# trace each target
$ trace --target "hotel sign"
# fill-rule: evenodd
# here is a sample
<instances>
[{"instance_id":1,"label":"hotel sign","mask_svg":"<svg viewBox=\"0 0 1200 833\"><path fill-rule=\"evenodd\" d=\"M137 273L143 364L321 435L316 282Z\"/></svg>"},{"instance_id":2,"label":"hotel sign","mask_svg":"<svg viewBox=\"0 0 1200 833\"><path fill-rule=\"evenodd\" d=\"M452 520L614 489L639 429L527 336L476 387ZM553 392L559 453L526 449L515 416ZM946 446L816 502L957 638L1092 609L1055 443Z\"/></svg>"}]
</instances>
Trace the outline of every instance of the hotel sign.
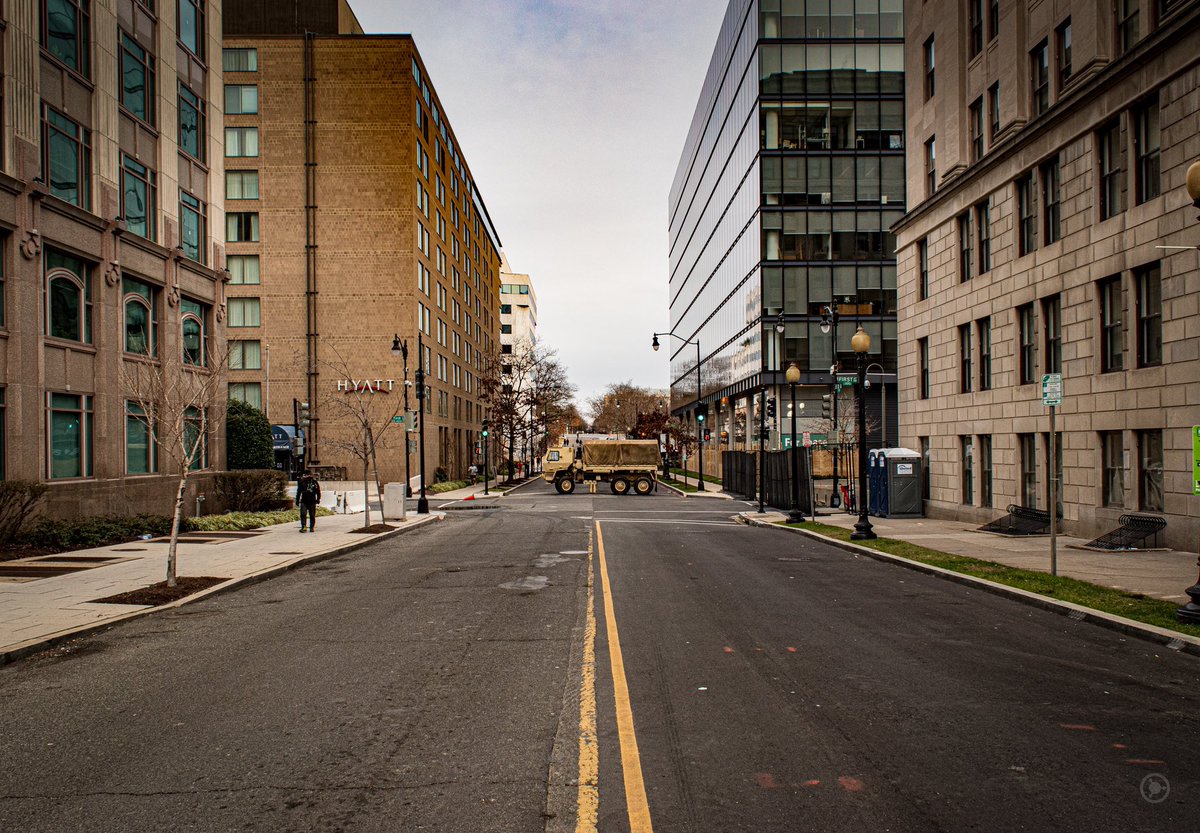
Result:
<instances>
[{"instance_id":1,"label":"hotel sign","mask_svg":"<svg viewBox=\"0 0 1200 833\"><path fill-rule=\"evenodd\" d=\"M389 379L338 379L337 384L337 392L342 393L390 393L396 384L395 380Z\"/></svg>"}]
</instances>

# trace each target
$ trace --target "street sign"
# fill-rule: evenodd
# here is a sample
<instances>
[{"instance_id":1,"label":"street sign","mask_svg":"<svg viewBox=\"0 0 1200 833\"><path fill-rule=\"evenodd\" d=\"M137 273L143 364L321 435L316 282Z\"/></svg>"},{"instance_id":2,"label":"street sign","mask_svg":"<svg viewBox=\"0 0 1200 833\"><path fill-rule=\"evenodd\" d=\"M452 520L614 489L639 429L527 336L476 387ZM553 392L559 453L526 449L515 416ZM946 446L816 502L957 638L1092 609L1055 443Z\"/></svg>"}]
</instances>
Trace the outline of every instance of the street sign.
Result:
<instances>
[{"instance_id":1,"label":"street sign","mask_svg":"<svg viewBox=\"0 0 1200 833\"><path fill-rule=\"evenodd\" d=\"M1045 374L1042 378L1042 399L1043 405L1050 406L1056 406L1061 405L1062 399L1062 375L1059 373Z\"/></svg>"},{"instance_id":2,"label":"street sign","mask_svg":"<svg viewBox=\"0 0 1200 833\"><path fill-rule=\"evenodd\" d=\"M811 447L813 443L811 432L805 431L802 436L802 441L803 447Z\"/></svg>"},{"instance_id":3,"label":"street sign","mask_svg":"<svg viewBox=\"0 0 1200 833\"><path fill-rule=\"evenodd\" d=\"M1200 495L1200 426L1194 426L1192 430L1193 446L1193 469L1194 495Z\"/></svg>"},{"instance_id":4,"label":"street sign","mask_svg":"<svg viewBox=\"0 0 1200 833\"><path fill-rule=\"evenodd\" d=\"M783 435L781 439L782 439L782 450L790 450L792 446L792 442L793 438L789 435Z\"/></svg>"},{"instance_id":5,"label":"street sign","mask_svg":"<svg viewBox=\"0 0 1200 833\"><path fill-rule=\"evenodd\" d=\"M857 377L853 374L839 374L837 377L837 384L840 390L841 389L852 387L857 383Z\"/></svg>"},{"instance_id":6,"label":"street sign","mask_svg":"<svg viewBox=\"0 0 1200 833\"><path fill-rule=\"evenodd\" d=\"M392 418L392 423L397 424L401 424L401 425L405 423L405 415L394 415Z\"/></svg>"}]
</instances>

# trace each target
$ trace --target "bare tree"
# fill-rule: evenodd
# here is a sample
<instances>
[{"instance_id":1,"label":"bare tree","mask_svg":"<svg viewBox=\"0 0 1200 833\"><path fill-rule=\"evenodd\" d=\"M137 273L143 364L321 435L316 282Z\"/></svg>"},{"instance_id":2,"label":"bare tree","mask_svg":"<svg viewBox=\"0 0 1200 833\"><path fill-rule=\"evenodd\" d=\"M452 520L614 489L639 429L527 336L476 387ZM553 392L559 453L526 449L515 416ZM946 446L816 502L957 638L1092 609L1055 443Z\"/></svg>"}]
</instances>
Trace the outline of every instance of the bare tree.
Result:
<instances>
[{"instance_id":1,"label":"bare tree","mask_svg":"<svg viewBox=\"0 0 1200 833\"><path fill-rule=\"evenodd\" d=\"M636 386L630 381L608 385L604 392L588 400L587 405L592 422L592 430L603 433L630 433L636 428L639 415L651 413L657 410L668 411L669 397L667 391Z\"/></svg>"},{"instance_id":2,"label":"bare tree","mask_svg":"<svg viewBox=\"0 0 1200 833\"><path fill-rule=\"evenodd\" d=\"M544 455L547 435L551 424L561 419L563 415L574 409L573 398L576 388L569 380L566 368L558 361L556 352L536 345L534 360L529 376L529 386L526 402L529 410L531 431L530 454L538 460ZM539 423L542 431L536 431Z\"/></svg>"},{"instance_id":3,"label":"bare tree","mask_svg":"<svg viewBox=\"0 0 1200 833\"><path fill-rule=\"evenodd\" d=\"M177 584L177 548L187 481L192 474L208 467L209 438L217 434L225 414L225 374L228 352L214 350L210 339L200 338L196 344L185 344L183 351L164 350L157 360L132 359L122 362L121 381L126 399L137 412L129 414L145 424L148 435L170 462L172 473L177 473L178 477L167 561L166 582L171 588Z\"/></svg>"},{"instance_id":4,"label":"bare tree","mask_svg":"<svg viewBox=\"0 0 1200 833\"><path fill-rule=\"evenodd\" d=\"M320 362L340 380L338 393L323 397L322 402L327 421L354 425L352 431L343 435L326 433L324 441L327 447L347 453L362 464L365 510L365 527L371 526L369 484L373 470L378 495L383 501L377 461L377 449L386 447L390 429L394 424L393 418L399 414L403 406L402 391L392 391L386 380L359 378L351 372L348 364L336 347L326 344L326 353L333 353L333 358Z\"/></svg>"}]
</instances>

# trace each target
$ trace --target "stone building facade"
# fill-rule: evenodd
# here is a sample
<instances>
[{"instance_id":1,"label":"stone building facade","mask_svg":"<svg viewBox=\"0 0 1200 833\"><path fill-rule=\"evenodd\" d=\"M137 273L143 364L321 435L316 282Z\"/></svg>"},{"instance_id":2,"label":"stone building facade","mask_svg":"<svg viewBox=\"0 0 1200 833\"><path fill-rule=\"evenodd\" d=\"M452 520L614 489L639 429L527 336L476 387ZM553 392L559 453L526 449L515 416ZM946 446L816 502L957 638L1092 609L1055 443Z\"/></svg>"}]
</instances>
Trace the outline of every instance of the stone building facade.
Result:
<instances>
[{"instance_id":1,"label":"stone building facade","mask_svg":"<svg viewBox=\"0 0 1200 833\"><path fill-rule=\"evenodd\" d=\"M1026 0L907 0L906 15L907 184L911 209L895 227L899 261L901 443L922 451L927 463L926 504L929 514L975 522L995 518L1009 503L1048 509L1049 476L1057 469L1065 531L1090 538L1115 527L1121 514L1133 511L1166 515L1168 544L1191 548L1200 529L1200 501L1191 494L1191 426L1200 424L1200 224L1183 188L1187 167L1200 157L1200 2ZM1057 411L1058 459L1050 466L1049 409L1041 403L1043 375L1062 375L1064 398Z\"/></svg>"},{"instance_id":2,"label":"stone building facade","mask_svg":"<svg viewBox=\"0 0 1200 833\"><path fill-rule=\"evenodd\" d=\"M361 464L347 447L362 433L344 407L349 396L377 396L376 414L404 413L405 364L391 352L394 335L408 344L408 382L414 379L421 341L428 393L424 414L427 475L431 483L439 467L451 478L465 474L484 414L479 381L485 361L499 346L499 242L462 150L410 35L365 35L345 2L311 0L276 21L257 3L226 4L224 65L231 106L225 110L227 231L230 267L230 394L263 408L274 425L292 425L298 403L308 402L312 422L307 435L307 465L361 475ZM401 427L387 427L377 448L381 479L398 482L419 470L415 441L407 458ZM409 407L416 410L415 388L408 387Z\"/></svg>"},{"instance_id":3,"label":"stone building facade","mask_svg":"<svg viewBox=\"0 0 1200 833\"><path fill-rule=\"evenodd\" d=\"M221 373L221 367L205 367L204 353L219 355L223 348L223 246L209 231L223 226L222 78L220 57L221 3L195 0L153 4L131 0L6 2L0 10L0 65L4 74L0 144L0 414L3 425L0 465L3 478L43 481L50 485L45 508L52 515L171 510L176 472L147 426L128 397L126 367L166 367L169 357L199 359L183 373ZM223 442L211 419L224 397L196 417L208 437L204 468L224 465Z\"/></svg>"}]
</instances>

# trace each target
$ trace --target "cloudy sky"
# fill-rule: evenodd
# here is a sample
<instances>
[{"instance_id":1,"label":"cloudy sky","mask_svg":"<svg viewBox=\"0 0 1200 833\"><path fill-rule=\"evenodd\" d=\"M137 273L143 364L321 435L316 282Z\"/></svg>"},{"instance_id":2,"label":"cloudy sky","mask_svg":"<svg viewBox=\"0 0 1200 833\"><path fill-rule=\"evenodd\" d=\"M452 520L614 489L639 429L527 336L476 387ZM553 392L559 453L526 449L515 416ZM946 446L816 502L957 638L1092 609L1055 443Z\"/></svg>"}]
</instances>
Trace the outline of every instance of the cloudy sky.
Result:
<instances>
[{"instance_id":1,"label":"cloudy sky","mask_svg":"<svg viewBox=\"0 0 1200 833\"><path fill-rule=\"evenodd\" d=\"M539 299L539 336L558 352L579 390L579 404L611 382L633 380L635 384L666 387L668 351L650 352L650 333L668 328L667 293L668 265L667 204L670 185L728 0L349 0L366 32L412 33L500 235L513 270L531 274Z\"/></svg>"}]
</instances>

